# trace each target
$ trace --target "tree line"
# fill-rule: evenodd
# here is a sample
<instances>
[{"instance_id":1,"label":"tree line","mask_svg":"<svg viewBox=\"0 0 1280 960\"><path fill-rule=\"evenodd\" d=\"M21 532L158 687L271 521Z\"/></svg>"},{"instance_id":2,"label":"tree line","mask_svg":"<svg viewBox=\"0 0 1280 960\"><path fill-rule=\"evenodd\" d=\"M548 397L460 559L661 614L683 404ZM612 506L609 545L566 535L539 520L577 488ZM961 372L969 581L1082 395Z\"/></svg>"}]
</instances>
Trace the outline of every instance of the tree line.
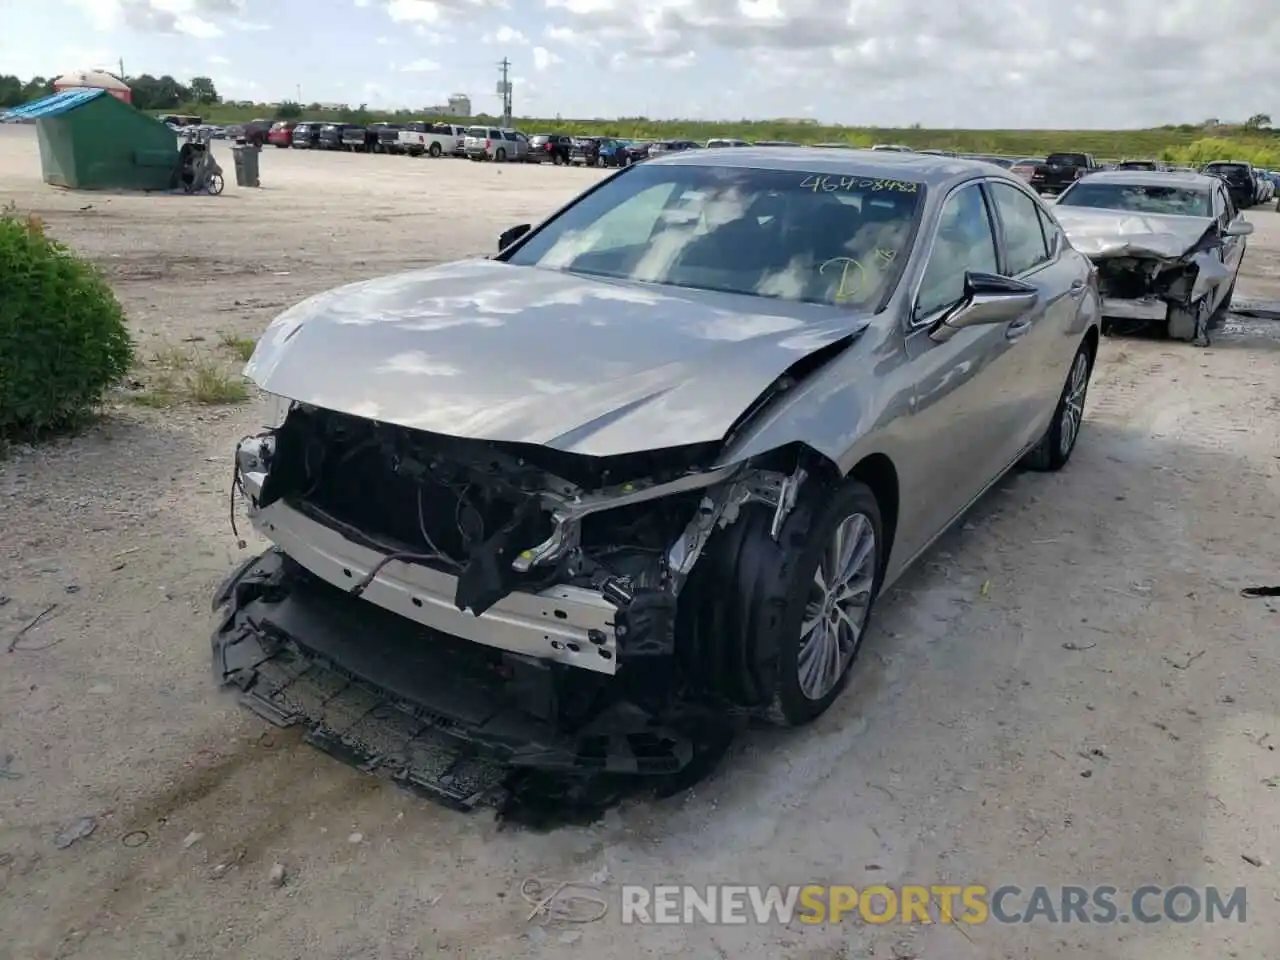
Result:
<instances>
[{"instance_id":1,"label":"tree line","mask_svg":"<svg viewBox=\"0 0 1280 960\"><path fill-rule=\"evenodd\" d=\"M169 75L156 76L143 74L139 76L123 78L131 89L133 106L141 110L173 110L186 105L213 105L222 102L213 80L208 77L193 77L185 84ZM25 81L14 75L0 74L0 109L15 107L53 93L53 80L38 76Z\"/></svg>"}]
</instances>

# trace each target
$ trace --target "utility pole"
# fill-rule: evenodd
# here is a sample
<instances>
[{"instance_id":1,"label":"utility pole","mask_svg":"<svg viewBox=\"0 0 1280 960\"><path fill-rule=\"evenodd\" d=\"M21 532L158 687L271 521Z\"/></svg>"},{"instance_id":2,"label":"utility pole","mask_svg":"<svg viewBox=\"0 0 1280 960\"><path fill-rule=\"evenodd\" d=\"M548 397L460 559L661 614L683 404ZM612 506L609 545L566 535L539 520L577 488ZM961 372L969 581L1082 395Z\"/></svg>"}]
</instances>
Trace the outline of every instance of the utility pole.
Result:
<instances>
[{"instance_id":1,"label":"utility pole","mask_svg":"<svg viewBox=\"0 0 1280 960\"><path fill-rule=\"evenodd\" d=\"M122 58L119 58L118 64L119 68L119 79L124 82L125 76L123 60Z\"/></svg>"},{"instance_id":2,"label":"utility pole","mask_svg":"<svg viewBox=\"0 0 1280 960\"><path fill-rule=\"evenodd\" d=\"M511 64L508 58L504 57L498 65L501 70L501 79L498 85L498 91L502 98L502 122L504 127L511 127L513 110L512 103L512 86L509 79L509 72Z\"/></svg>"}]
</instances>

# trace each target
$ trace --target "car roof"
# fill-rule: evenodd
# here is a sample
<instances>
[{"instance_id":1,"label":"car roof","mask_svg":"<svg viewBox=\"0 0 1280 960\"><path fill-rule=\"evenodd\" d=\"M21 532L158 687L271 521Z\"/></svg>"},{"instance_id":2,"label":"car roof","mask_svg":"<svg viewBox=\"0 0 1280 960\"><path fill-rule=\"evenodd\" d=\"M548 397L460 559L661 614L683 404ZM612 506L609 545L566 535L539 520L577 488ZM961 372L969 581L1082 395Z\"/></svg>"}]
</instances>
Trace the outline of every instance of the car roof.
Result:
<instances>
[{"instance_id":1,"label":"car roof","mask_svg":"<svg viewBox=\"0 0 1280 960\"><path fill-rule=\"evenodd\" d=\"M1207 190L1220 181L1213 177L1195 172L1171 171L1125 170L1098 171L1077 182L1086 183L1101 182L1132 186L1180 186L1192 189L1198 188Z\"/></svg>"},{"instance_id":2,"label":"car roof","mask_svg":"<svg viewBox=\"0 0 1280 960\"><path fill-rule=\"evenodd\" d=\"M727 166L803 173L840 175L855 171L861 176L884 180L900 179L922 183L929 187L942 187L980 174L1005 173L1004 169L979 161L926 154L858 149L842 150L816 150L804 147L773 147L765 148L741 147L663 154L648 162L660 165Z\"/></svg>"}]
</instances>

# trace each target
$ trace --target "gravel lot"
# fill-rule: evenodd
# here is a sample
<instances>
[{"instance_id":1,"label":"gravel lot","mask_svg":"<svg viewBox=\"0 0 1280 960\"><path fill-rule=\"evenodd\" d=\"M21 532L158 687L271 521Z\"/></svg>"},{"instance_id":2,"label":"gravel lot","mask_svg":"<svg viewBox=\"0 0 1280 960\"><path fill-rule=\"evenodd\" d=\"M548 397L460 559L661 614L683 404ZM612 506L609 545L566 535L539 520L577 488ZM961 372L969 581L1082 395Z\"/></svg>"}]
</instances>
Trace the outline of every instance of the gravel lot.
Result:
<instances>
[{"instance_id":1,"label":"gravel lot","mask_svg":"<svg viewBox=\"0 0 1280 960\"><path fill-rule=\"evenodd\" d=\"M122 401L86 436L15 452L0 470L0 958L426 958L430 957L943 958L950 960L1067 956L1136 960L1280 956L1280 787L1278 601L1240 597L1241 586L1280 583L1280 324L1235 319L1210 349L1135 339L1105 341L1080 449L1062 475L1009 477L882 602L860 678L828 716L804 732L752 732L710 781L663 803L629 802L592 827L533 834L446 810L356 772L248 715L215 690L209 666L210 590L240 556L226 519L232 445L261 421L259 403L157 410ZM198 351L234 369L221 339L256 336L282 307L337 283L490 251L501 228L545 214L598 176L587 171L266 150L261 191L228 189L220 198L67 194L41 185L32 131L0 127L0 200L40 214L53 234L103 265L131 315L148 381L168 350ZM1113 884L1249 886L1247 923L900 927L849 921L835 927L621 927L615 896L619 882ZM596 881L616 905L604 921L531 925L519 885L527 877ZM1280 216L1260 208L1238 296L1280 299ZM54 837L81 818L94 817L94 832L62 848ZM7 653L21 627L53 603L57 605Z\"/></svg>"}]
</instances>

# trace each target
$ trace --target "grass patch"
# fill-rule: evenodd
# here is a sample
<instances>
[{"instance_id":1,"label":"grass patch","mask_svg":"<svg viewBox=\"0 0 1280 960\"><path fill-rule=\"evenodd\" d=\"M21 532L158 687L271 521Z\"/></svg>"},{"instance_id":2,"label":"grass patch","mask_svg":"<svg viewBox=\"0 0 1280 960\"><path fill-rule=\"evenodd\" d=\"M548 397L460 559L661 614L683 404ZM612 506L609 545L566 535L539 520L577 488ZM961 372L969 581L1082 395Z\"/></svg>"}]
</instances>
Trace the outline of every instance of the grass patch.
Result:
<instances>
[{"instance_id":1,"label":"grass patch","mask_svg":"<svg viewBox=\"0 0 1280 960\"><path fill-rule=\"evenodd\" d=\"M185 384L189 398L195 403L206 404L230 404L241 403L248 399L248 391L242 377L226 373L217 362L212 360L202 360L197 362L187 374Z\"/></svg>"},{"instance_id":2,"label":"grass patch","mask_svg":"<svg viewBox=\"0 0 1280 960\"><path fill-rule=\"evenodd\" d=\"M166 344L155 352L148 363L137 371L144 388L125 393L125 399L134 405L156 409L169 409L183 404L224 405L244 403L249 397L248 387L238 372L229 371L222 360Z\"/></svg>"},{"instance_id":3,"label":"grass patch","mask_svg":"<svg viewBox=\"0 0 1280 960\"><path fill-rule=\"evenodd\" d=\"M220 345L229 350L242 362L248 362L256 347L256 339L239 337L229 331L225 331L219 334Z\"/></svg>"}]
</instances>

